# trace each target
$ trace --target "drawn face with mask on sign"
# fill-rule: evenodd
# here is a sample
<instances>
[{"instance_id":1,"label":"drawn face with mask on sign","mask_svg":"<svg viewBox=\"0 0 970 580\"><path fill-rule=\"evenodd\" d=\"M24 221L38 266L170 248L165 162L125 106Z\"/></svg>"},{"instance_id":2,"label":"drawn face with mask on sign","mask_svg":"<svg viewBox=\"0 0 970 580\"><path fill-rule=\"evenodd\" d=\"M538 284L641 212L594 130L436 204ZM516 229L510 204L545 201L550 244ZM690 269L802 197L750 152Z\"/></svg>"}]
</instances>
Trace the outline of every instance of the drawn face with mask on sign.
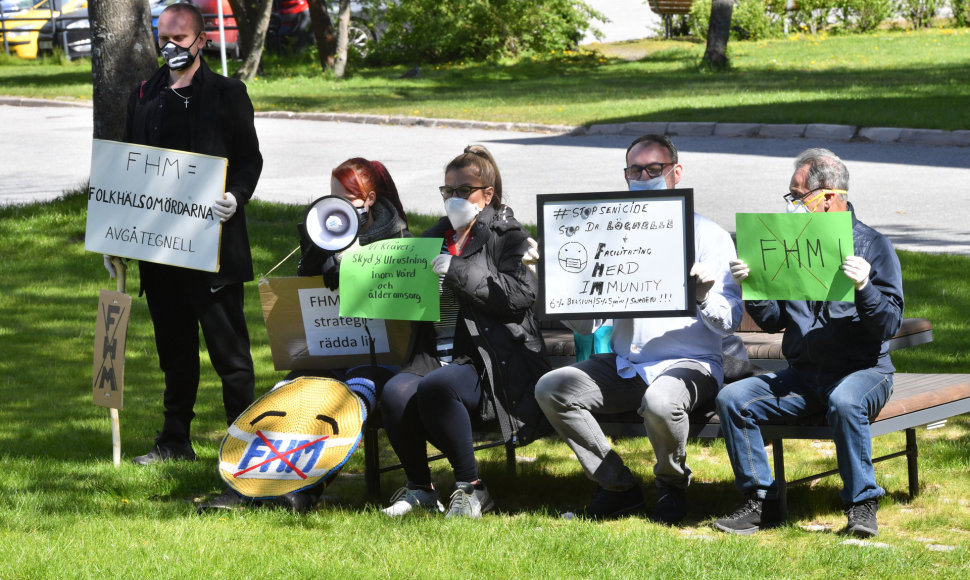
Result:
<instances>
[{"instance_id":1,"label":"drawn face with mask on sign","mask_svg":"<svg viewBox=\"0 0 970 580\"><path fill-rule=\"evenodd\" d=\"M676 151L666 138L658 136L647 136L641 141L634 143L628 151L626 159L628 164L624 169L624 175L630 191L639 191L665 189L673 189L680 180L683 168L677 161Z\"/></svg>"}]
</instances>

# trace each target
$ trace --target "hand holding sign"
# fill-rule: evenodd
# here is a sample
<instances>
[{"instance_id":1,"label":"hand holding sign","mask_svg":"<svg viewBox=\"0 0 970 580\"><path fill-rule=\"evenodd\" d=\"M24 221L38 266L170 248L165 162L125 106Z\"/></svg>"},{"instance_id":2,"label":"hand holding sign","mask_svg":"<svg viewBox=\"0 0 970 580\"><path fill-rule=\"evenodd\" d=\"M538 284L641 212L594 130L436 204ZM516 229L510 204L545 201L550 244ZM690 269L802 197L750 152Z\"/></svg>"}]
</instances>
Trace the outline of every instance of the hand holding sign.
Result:
<instances>
[{"instance_id":1,"label":"hand holding sign","mask_svg":"<svg viewBox=\"0 0 970 580\"><path fill-rule=\"evenodd\" d=\"M432 261L432 269L436 274L443 275L447 275L448 270L450 269L451 261L453 256L449 254L441 254L434 257Z\"/></svg>"},{"instance_id":2,"label":"hand holding sign","mask_svg":"<svg viewBox=\"0 0 970 580\"><path fill-rule=\"evenodd\" d=\"M847 256L841 267L846 276L854 283L856 290L862 290L868 282L871 267L869 263L861 257L855 256Z\"/></svg>"},{"instance_id":3,"label":"hand holding sign","mask_svg":"<svg viewBox=\"0 0 970 580\"><path fill-rule=\"evenodd\" d=\"M230 192L225 192L225 197L221 199L217 199L213 202L212 209L214 215L220 219L223 223L229 220L235 213L237 209L238 202L234 194Z\"/></svg>"},{"instance_id":4,"label":"hand holding sign","mask_svg":"<svg viewBox=\"0 0 970 580\"><path fill-rule=\"evenodd\" d=\"M110 278L115 280L116 276L116 271L114 266L112 262L114 257L107 254L103 254L103 260L104 266L108 273Z\"/></svg>"},{"instance_id":5,"label":"hand holding sign","mask_svg":"<svg viewBox=\"0 0 970 580\"><path fill-rule=\"evenodd\" d=\"M715 282L714 273L710 267L700 262L695 262L690 272L690 275L696 277L696 300L697 304L701 304L706 301L709 293Z\"/></svg>"},{"instance_id":6,"label":"hand holding sign","mask_svg":"<svg viewBox=\"0 0 970 580\"><path fill-rule=\"evenodd\" d=\"M523 263L532 275L538 277L537 270L537 265L539 260L538 243L535 239L529 237L527 241L529 245L529 249L525 253L522 258Z\"/></svg>"},{"instance_id":7,"label":"hand holding sign","mask_svg":"<svg viewBox=\"0 0 970 580\"><path fill-rule=\"evenodd\" d=\"M737 259L729 262L731 274L736 284L740 286L745 279L747 279L750 274L750 269L744 261Z\"/></svg>"}]
</instances>

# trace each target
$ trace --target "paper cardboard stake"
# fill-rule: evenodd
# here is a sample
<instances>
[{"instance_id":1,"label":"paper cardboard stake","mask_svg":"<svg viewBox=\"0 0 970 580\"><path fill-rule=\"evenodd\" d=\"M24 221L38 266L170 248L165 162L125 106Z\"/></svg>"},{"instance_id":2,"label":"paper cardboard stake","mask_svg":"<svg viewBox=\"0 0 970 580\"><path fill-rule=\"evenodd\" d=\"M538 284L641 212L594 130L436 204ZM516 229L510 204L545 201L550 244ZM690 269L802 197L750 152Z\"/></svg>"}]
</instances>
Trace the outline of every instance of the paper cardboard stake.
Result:
<instances>
[{"instance_id":1,"label":"paper cardboard stake","mask_svg":"<svg viewBox=\"0 0 970 580\"><path fill-rule=\"evenodd\" d=\"M275 370L310 369L338 369L370 364L370 339L375 342L377 364L399 365L404 362L411 339L411 323L407 321L371 319L367 320L370 336L364 326L365 319L358 317L343 317L339 315L341 296L325 288L321 276L302 277L262 278L258 284L262 308L274 364Z\"/></svg>"},{"instance_id":2,"label":"paper cardboard stake","mask_svg":"<svg viewBox=\"0 0 970 580\"><path fill-rule=\"evenodd\" d=\"M122 259L116 258L111 260L116 272L118 292L103 290L100 296L94 346L93 385L93 401L96 405L108 407L112 431L112 454L115 467L120 467L121 447L119 409L123 408L124 363L127 329L132 300L124 291L125 285L126 266Z\"/></svg>"}]
</instances>

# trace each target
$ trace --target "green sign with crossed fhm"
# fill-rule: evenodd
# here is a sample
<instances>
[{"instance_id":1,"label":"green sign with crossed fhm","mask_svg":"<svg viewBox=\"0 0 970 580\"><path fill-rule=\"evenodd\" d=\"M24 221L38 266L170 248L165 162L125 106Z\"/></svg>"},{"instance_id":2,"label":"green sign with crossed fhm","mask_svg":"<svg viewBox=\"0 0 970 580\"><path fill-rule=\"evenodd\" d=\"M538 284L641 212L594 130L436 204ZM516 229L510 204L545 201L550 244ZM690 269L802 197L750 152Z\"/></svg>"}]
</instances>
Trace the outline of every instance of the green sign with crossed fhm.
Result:
<instances>
[{"instance_id":1,"label":"green sign with crossed fhm","mask_svg":"<svg viewBox=\"0 0 970 580\"><path fill-rule=\"evenodd\" d=\"M851 212L783 214L771 213L736 213L736 224L738 255L750 268L750 276L741 283L744 300L807 300L854 301L854 285L840 268L846 257L853 254L852 221Z\"/></svg>"}]
</instances>

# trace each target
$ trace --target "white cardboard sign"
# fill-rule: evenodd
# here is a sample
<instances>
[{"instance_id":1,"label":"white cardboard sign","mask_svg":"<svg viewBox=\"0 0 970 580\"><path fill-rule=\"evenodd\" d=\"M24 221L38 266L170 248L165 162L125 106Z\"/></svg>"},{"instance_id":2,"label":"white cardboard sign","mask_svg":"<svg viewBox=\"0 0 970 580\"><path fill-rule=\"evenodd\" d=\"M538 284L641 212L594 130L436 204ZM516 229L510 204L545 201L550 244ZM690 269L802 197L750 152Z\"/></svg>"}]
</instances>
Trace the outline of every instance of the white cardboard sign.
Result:
<instances>
[{"instance_id":1,"label":"white cardboard sign","mask_svg":"<svg viewBox=\"0 0 970 580\"><path fill-rule=\"evenodd\" d=\"M355 317L343 317L339 315L339 294L326 288L303 288L298 290L299 300L309 356L362 355L369 353L370 341L374 341L375 353L385 353L390 352L384 320ZM367 329L363 326L367 323Z\"/></svg>"},{"instance_id":2,"label":"white cardboard sign","mask_svg":"<svg viewBox=\"0 0 970 580\"><path fill-rule=\"evenodd\" d=\"M224 196L227 159L181 151L96 139L92 143L92 158L85 242L85 249L94 252L213 272L218 272L221 223L210 209L214 201Z\"/></svg>"},{"instance_id":3,"label":"white cardboard sign","mask_svg":"<svg viewBox=\"0 0 970 580\"><path fill-rule=\"evenodd\" d=\"M400 365L405 360L411 340L412 323L408 321L369 319L354 317L340 317L339 312L340 294L326 289L321 276L303 277L263 278L258 283L263 313L275 369L280 370L305 369L343 369L355 366L370 364L370 344L373 339L377 364Z\"/></svg>"},{"instance_id":4,"label":"white cardboard sign","mask_svg":"<svg viewBox=\"0 0 970 580\"><path fill-rule=\"evenodd\" d=\"M539 314L546 318L561 319L653 317L695 315L695 302L687 298L693 294L693 281L688 274L694 259L693 202L691 189L671 190L537 195L539 223L540 260L538 266L540 286Z\"/></svg>"}]
</instances>

